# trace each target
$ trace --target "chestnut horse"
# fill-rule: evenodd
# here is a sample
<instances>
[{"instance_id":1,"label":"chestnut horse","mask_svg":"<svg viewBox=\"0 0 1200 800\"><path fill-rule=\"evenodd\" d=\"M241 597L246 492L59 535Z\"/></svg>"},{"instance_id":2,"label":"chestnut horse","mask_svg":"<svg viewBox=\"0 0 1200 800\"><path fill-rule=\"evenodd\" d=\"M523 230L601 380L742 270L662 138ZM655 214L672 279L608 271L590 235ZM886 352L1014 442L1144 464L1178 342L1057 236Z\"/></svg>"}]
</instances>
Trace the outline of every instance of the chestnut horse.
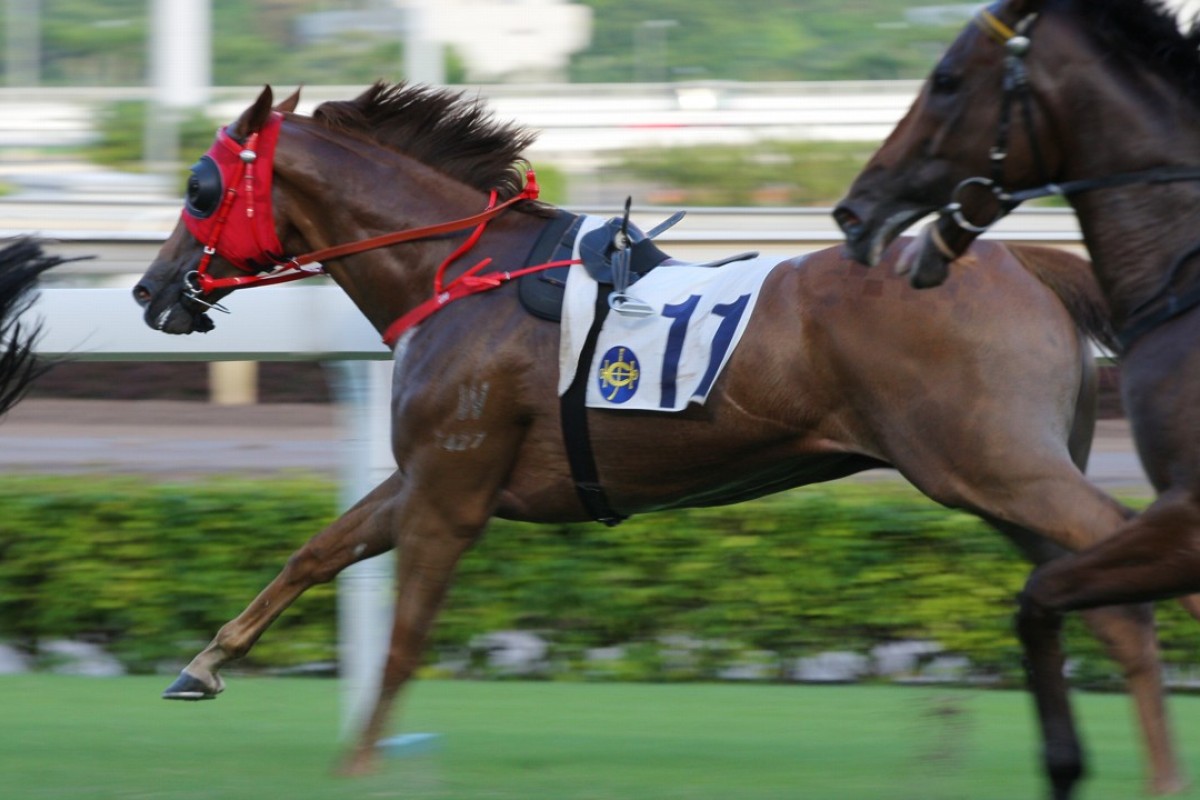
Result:
<instances>
[{"instance_id":1,"label":"chestnut horse","mask_svg":"<svg viewBox=\"0 0 1200 800\"><path fill-rule=\"evenodd\" d=\"M1089 335L1103 338L1106 311L1084 260L1060 251L979 243L968 258L978 265L931 303L910 293L902 280L846 261L835 248L771 265L743 335L705 401L675 413L589 409L578 420L557 395L560 326L523 309L514 275L525 269L536 239L565 215L522 189L522 153L533 135L492 119L481 104L444 90L378 84L354 100L321 104L311 117L296 113L297 94L275 107L269 87L217 140L190 178L183 218L133 292L151 327L177 335L212 329L210 309L233 289L297 277L317 261L395 347L391 442L398 470L290 557L279 576L190 663L164 696L200 700L222 692L221 667L244 654L298 595L360 560L395 548L398 556L397 595L391 641L376 701L341 766L351 774L370 768L394 700L415 669L457 563L493 517L549 523L625 516L669 508L732 503L881 466L892 466L930 498L975 513L1002 530L1035 564L1098 539L1123 523L1129 512L1087 482L1081 472L1093 432L1096 383ZM1150 749L1170 768L1152 616L1145 605L1089 614L1089 622L1120 663L1135 693ZM582 424L595 468L591 481L574 470L567 450L578 448Z\"/></svg>"},{"instance_id":2,"label":"chestnut horse","mask_svg":"<svg viewBox=\"0 0 1200 800\"><path fill-rule=\"evenodd\" d=\"M937 64L911 109L863 170L835 212L852 256L865 263L879 262L887 245L906 227L933 210L939 213L901 260L917 286L946 286L929 294L932 309L965 266L952 260L997 218L1024 200L1062 194L1074 208L1120 340L1123 394L1140 458L1158 497L1145 513L1127 522L1101 544L1034 571L1023 595L1017 625L1029 656L1031 686L1050 723L1047 753L1055 797L1068 798L1084 767L1067 697L1058 632L1062 612L1183 596L1200 590L1200 348L1200 245L1200 26L1185 30L1160 4L1147 0L1007 0L982 9ZM1112 529L1102 526L1066 544L1075 550ZM1175 788L1161 773L1153 783L1160 790Z\"/></svg>"},{"instance_id":3,"label":"chestnut horse","mask_svg":"<svg viewBox=\"0 0 1200 800\"><path fill-rule=\"evenodd\" d=\"M34 349L40 330L40 324L22 324L18 318L33 302L39 277L43 272L62 263L63 259L45 255L40 246L32 240L23 238L13 241L0 250L0 343L0 414L5 413L22 397L31 384L48 367L34 355Z\"/></svg>"}]
</instances>

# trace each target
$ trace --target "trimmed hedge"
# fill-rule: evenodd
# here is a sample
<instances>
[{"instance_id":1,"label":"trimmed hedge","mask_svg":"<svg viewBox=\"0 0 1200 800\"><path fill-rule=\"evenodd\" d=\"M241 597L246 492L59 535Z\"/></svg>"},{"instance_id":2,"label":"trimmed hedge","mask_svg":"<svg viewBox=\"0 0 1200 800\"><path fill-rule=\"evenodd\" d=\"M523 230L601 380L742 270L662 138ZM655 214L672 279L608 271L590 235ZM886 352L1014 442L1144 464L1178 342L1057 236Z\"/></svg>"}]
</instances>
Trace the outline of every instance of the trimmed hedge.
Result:
<instances>
[{"instance_id":1,"label":"trimmed hedge","mask_svg":"<svg viewBox=\"0 0 1200 800\"><path fill-rule=\"evenodd\" d=\"M210 482L186 485L154 484L134 479L6 478L0 485L0 637L32 643L50 638L83 637L100 639L134 671L151 670L158 661L179 659L207 642L223 622L237 614L276 573L292 550L334 515L334 487L310 480L269 482ZM255 653L256 664L289 664L330 657L332 651L334 587L320 585L304 596Z\"/></svg>"},{"instance_id":2,"label":"trimmed hedge","mask_svg":"<svg viewBox=\"0 0 1200 800\"><path fill-rule=\"evenodd\" d=\"M498 522L465 560L436 632L434 654L461 651L476 634L503 629L536 630L554 643L556 655L568 662L587 648L651 640L673 633L796 657L825 650L858 650L904 638L934 639L988 671L1016 676L1020 654L1011 629L1012 600L1029 570L1004 540L972 516L942 509L903 486L851 483L808 488L733 507L684 510L637 517L613 529L593 524L538 526ZM99 638L135 672L185 661L272 578L293 550L335 516L336 486L309 478L162 484L130 479L71 478L6 479L0 486L0 638L36 647L38 641L64 637ZM335 590L329 585L314 587L282 617L255 647L249 666L284 666L335 658ZM1191 662L1200 654L1200 626L1172 605L1160 613L1160 630L1169 662ZM1112 674L1095 643L1074 626L1070 648L1090 676Z\"/></svg>"}]
</instances>

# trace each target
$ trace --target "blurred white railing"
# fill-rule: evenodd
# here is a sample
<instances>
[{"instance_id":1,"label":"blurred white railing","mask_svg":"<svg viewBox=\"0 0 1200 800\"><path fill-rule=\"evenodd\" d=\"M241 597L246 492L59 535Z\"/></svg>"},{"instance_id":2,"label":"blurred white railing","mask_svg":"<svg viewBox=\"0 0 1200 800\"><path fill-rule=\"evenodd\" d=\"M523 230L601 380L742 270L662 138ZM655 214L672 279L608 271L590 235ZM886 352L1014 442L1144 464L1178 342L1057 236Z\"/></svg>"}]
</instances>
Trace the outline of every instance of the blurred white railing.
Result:
<instances>
[{"instance_id":1,"label":"blurred white railing","mask_svg":"<svg viewBox=\"0 0 1200 800\"><path fill-rule=\"evenodd\" d=\"M93 201L28 201L0 200L0 238L30 234L49 239L48 249L63 256L89 256L89 260L67 264L47 274L47 283L132 285L131 277L142 274L179 218L179 202L104 203ZM828 208L689 208L683 221L660 237L662 247L677 258L700 262L751 249L784 258L841 243L843 237L834 224ZM1013 242L1040 243L1083 251L1081 236L1073 212L1064 208L1022 208L1000 222L987 236ZM675 208L634 206L633 220L647 229L674 212ZM576 209L572 210L611 216L620 213L616 208Z\"/></svg>"}]
</instances>

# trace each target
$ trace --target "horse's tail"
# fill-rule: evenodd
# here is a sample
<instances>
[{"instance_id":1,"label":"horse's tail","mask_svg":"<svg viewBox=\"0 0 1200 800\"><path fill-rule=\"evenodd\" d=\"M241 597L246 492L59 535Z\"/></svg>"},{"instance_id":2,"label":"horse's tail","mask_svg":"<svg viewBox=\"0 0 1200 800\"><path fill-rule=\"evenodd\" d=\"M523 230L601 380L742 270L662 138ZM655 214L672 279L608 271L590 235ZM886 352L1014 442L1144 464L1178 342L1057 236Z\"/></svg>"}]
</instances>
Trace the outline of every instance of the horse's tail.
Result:
<instances>
[{"instance_id":1,"label":"horse's tail","mask_svg":"<svg viewBox=\"0 0 1200 800\"><path fill-rule=\"evenodd\" d=\"M1111 322L1109 307L1095 278L1090 261L1068 251L1042 246L1008 244L1009 250L1026 269L1055 293L1084 334L1114 354L1119 353L1120 345Z\"/></svg>"},{"instance_id":2,"label":"horse's tail","mask_svg":"<svg viewBox=\"0 0 1200 800\"><path fill-rule=\"evenodd\" d=\"M45 271L61 263L64 259L45 255L38 243L26 238L20 238L0 250L0 414L4 413L21 398L31 383L47 369L48 365L35 356L33 349L41 332L41 323L23 323L17 319L36 299L36 287L39 277Z\"/></svg>"}]
</instances>

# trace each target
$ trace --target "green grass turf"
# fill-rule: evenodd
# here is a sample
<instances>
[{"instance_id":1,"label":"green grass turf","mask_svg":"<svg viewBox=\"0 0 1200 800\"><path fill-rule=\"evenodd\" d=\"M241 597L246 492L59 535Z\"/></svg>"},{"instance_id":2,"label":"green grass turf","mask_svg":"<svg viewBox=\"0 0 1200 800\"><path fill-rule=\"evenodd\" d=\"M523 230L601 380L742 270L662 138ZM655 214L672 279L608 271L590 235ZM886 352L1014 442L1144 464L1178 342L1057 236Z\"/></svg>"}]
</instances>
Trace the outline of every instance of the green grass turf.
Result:
<instances>
[{"instance_id":1,"label":"green grass turf","mask_svg":"<svg viewBox=\"0 0 1200 800\"><path fill-rule=\"evenodd\" d=\"M0 677L0 798L7 800L276 800L406 798L418 800L861 800L1007 800L1043 797L1029 700L1020 692L881 687L596 684L423 681L413 685L398 730L441 734L435 751L388 757L379 775L351 780L332 777L330 769L338 749L339 687L333 680L234 677L222 698L204 703L164 702L157 697L168 678L93 679L35 675ZM1124 696L1076 694L1093 770L1080 800L1130 800L1141 795L1141 767L1129 704ZM1194 754L1200 745L1200 697L1173 697L1171 703L1185 759L1200 774ZM1200 799L1200 788L1183 796Z\"/></svg>"}]
</instances>

